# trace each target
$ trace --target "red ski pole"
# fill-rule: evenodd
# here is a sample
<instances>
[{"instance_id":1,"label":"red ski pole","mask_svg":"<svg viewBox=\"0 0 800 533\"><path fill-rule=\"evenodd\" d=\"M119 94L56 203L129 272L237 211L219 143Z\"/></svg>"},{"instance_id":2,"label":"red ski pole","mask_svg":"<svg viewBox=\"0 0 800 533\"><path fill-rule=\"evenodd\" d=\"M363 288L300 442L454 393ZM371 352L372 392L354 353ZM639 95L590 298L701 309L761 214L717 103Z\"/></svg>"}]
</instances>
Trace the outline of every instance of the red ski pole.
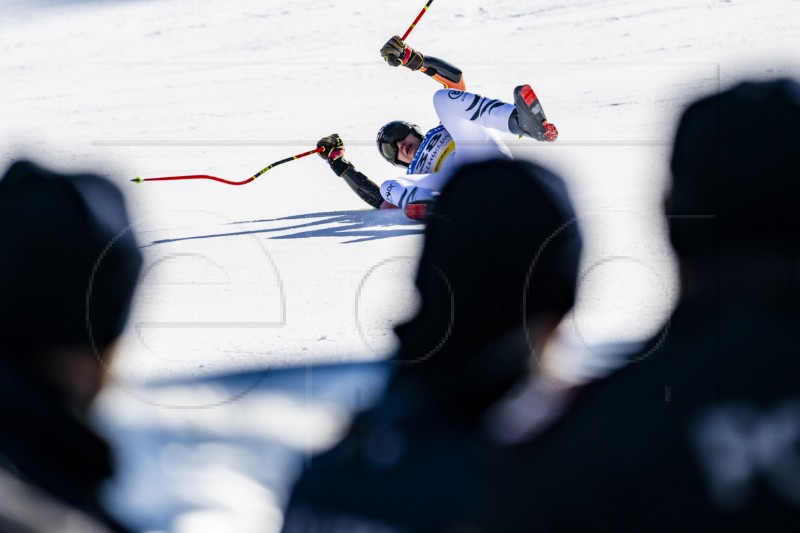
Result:
<instances>
[{"instance_id":1,"label":"red ski pole","mask_svg":"<svg viewBox=\"0 0 800 533\"><path fill-rule=\"evenodd\" d=\"M192 175L142 178L138 176L130 181L140 183L150 181L166 181L179 180L202 179L208 179L231 185L243 185L251 182L269 170L278 165L288 162L313 154L323 151L325 147L318 147L318 148L280 160L269 165L245 180L237 181L233 181L209 175Z\"/></svg>"},{"instance_id":2,"label":"red ski pole","mask_svg":"<svg viewBox=\"0 0 800 533\"><path fill-rule=\"evenodd\" d=\"M402 37L402 40L405 41L411 32L418 22L428 9L431 4L432 4L433 0L429 0L408 29L407 29L405 33Z\"/></svg>"}]
</instances>

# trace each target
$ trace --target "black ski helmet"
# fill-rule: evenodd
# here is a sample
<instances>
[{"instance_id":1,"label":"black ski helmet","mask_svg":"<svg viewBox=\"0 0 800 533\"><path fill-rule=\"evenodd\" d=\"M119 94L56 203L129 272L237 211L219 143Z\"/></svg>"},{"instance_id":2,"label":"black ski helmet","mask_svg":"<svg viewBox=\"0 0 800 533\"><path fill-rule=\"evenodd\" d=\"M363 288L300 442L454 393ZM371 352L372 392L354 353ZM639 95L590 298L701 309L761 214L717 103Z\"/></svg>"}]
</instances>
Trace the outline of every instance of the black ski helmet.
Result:
<instances>
[{"instance_id":1,"label":"black ski helmet","mask_svg":"<svg viewBox=\"0 0 800 533\"><path fill-rule=\"evenodd\" d=\"M397 142L405 138L409 133L413 133L422 141L424 136L419 126L405 121L396 120L385 124L378 132L376 141L378 149L382 157L390 163L396 166L401 166L408 167L409 165L397 159L398 151Z\"/></svg>"}]
</instances>

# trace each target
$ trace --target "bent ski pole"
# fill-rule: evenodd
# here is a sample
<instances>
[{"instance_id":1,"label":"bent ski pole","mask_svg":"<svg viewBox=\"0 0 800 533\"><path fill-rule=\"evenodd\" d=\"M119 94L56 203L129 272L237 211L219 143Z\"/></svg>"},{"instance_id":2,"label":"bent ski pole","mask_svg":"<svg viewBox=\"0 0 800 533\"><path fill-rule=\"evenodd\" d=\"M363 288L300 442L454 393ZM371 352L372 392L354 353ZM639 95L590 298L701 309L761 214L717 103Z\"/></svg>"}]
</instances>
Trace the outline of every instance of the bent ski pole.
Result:
<instances>
[{"instance_id":1,"label":"bent ski pole","mask_svg":"<svg viewBox=\"0 0 800 533\"><path fill-rule=\"evenodd\" d=\"M313 154L323 151L325 147L318 147L318 148L280 160L269 165L247 179L239 181L233 181L209 175L194 175L174 176L147 178L142 178L138 176L130 181L137 183L152 181L166 181L179 180L202 179L208 179L231 185L243 185L251 182L272 168L281 164L288 162Z\"/></svg>"},{"instance_id":2,"label":"bent ski pole","mask_svg":"<svg viewBox=\"0 0 800 533\"><path fill-rule=\"evenodd\" d=\"M413 29L421 18L432 4L433 0L429 0L408 29L407 29L405 33L402 37L402 40L405 41Z\"/></svg>"}]
</instances>

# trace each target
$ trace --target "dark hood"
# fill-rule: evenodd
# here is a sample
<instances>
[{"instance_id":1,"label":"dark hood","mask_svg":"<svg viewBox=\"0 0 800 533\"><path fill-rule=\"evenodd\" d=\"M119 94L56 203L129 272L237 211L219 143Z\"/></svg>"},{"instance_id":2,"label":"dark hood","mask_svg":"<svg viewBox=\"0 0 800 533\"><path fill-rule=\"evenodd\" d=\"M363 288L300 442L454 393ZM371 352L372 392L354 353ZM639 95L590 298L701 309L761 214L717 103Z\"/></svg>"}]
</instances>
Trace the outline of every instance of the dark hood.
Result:
<instances>
[{"instance_id":1,"label":"dark hood","mask_svg":"<svg viewBox=\"0 0 800 533\"><path fill-rule=\"evenodd\" d=\"M416 281L421 298L421 309L410 321L395 328L401 344L397 359L400 365L399 374L412 374L439 389L444 383L481 381L487 372L503 374L505 381L526 374L528 361L526 322L538 316L560 316L569 310L574 302L581 246L581 239L572 205L563 181L553 173L532 163L508 160L494 160L464 166L456 172L438 199L427 225ZM512 355L495 354L492 346L497 343L521 347Z\"/></svg>"},{"instance_id":2,"label":"dark hood","mask_svg":"<svg viewBox=\"0 0 800 533\"><path fill-rule=\"evenodd\" d=\"M64 175L41 168L29 162L17 162L10 167L0 182L0 323L10 325L0 340L0 357L4 359L36 354L47 347L59 345L88 346L94 343L99 350L120 334L127 318L131 298L143 259L130 232L127 211L120 191L106 179L90 174Z\"/></svg>"}]
</instances>

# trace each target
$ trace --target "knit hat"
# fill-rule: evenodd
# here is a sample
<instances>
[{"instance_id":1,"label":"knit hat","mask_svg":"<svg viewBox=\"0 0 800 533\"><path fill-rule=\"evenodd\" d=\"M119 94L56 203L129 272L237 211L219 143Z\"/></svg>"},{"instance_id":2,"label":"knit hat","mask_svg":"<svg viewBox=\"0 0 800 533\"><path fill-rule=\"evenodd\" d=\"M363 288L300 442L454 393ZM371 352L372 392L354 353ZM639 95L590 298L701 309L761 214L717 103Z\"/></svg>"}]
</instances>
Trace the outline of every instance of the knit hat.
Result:
<instances>
[{"instance_id":1,"label":"knit hat","mask_svg":"<svg viewBox=\"0 0 800 533\"><path fill-rule=\"evenodd\" d=\"M30 162L14 162L0 182L0 322L3 332L0 338L0 358L20 360L27 354L34 357L53 346L91 346L100 351L121 333L128 315L130 303L141 266L142 258L129 227L127 211L120 191L108 180L92 174L66 175L44 169Z\"/></svg>"},{"instance_id":2,"label":"knit hat","mask_svg":"<svg viewBox=\"0 0 800 533\"><path fill-rule=\"evenodd\" d=\"M785 249L797 254L800 237L797 206L800 196L800 84L787 78L763 82L745 82L721 93L704 98L691 105L683 114L677 131L671 165L673 177L670 212L671 239L676 250L681 257L698 256L740 250L758 250L783 253Z\"/></svg>"},{"instance_id":3,"label":"knit hat","mask_svg":"<svg viewBox=\"0 0 800 533\"><path fill-rule=\"evenodd\" d=\"M498 159L463 166L454 173L435 205L426 227L425 240L416 279L421 298L420 310L410 321L395 328L401 344L397 358L402 364L398 374L414 374L434 388L445 390L445 381L458 387L501 388L527 373L530 353L526 343L526 322L535 315L559 316L566 313L574 303L582 243L573 208L564 183L556 174L530 162ZM522 344L522 349L504 349L505 355L492 353L492 347L511 336L510 344Z\"/></svg>"}]
</instances>

